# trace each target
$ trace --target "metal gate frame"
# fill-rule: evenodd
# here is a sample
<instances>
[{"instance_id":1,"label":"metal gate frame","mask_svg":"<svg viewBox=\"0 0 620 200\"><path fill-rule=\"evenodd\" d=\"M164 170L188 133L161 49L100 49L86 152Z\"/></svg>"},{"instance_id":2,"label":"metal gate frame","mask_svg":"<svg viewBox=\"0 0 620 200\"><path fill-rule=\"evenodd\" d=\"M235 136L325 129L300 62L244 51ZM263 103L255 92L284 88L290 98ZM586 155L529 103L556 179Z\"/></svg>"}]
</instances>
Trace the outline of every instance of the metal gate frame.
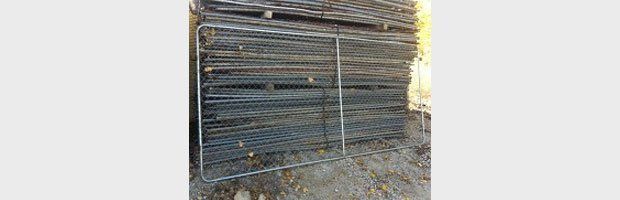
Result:
<instances>
[{"instance_id":1,"label":"metal gate frame","mask_svg":"<svg viewBox=\"0 0 620 200\"><path fill-rule=\"evenodd\" d=\"M325 162L375 154L402 149L415 147L423 144L426 140L425 132L424 115L422 104L421 91L421 76L419 63L419 59L414 60L417 64L418 78L418 93L420 96L419 103L422 128L422 140L420 143L399 147L384 149L349 155L346 155L344 128L344 121L342 101L342 94L340 68L340 51L339 42L340 38L345 39L383 43L404 44L400 42L390 41L383 41L366 39L340 36L339 31L335 34L325 33L311 33L313 34L283 31L267 30L219 25L215 24L203 23L196 28L196 46L197 64L196 69L197 83L198 125L199 143L200 151L199 155L200 165L200 176L202 180L208 183L212 183L268 172L303 166ZM213 179L207 179L204 175L202 130L201 92L200 65L201 61L200 52L200 30L204 27L210 27L262 32L294 35L301 36L305 36L331 38L335 39L338 76L339 99L340 107L340 114L342 141L342 156L338 157L281 166L250 172L226 176Z\"/></svg>"}]
</instances>

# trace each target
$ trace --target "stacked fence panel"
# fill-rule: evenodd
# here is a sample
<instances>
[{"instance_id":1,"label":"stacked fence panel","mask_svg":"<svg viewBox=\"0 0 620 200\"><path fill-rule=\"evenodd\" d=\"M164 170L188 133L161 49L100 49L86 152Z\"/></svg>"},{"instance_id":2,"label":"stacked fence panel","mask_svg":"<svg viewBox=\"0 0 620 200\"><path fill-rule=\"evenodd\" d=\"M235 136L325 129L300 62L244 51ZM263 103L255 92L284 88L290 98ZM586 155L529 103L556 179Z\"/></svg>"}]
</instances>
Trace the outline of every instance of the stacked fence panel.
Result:
<instances>
[{"instance_id":1,"label":"stacked fence panel","mask_svg":"<svg viewBox=\"0 0 620 200\"><path fill-rule=\"evenodd\" d=\"M362 141L401 137L405 134L406 122L407 88L410 81L410 64L416 54L413 20L413 3L409 1L299 1L292 0L272 1L254 1L204 0L201 18L204 27L199 30L199 57L201 124L204 163L218 163L261 154L313 149L340 148L344 139L349 144ZM251 13L269 10L283 15L279 18L265 19Z\"/></svg>"},{"instance_id":2,"label":"stacked fence panel","mask_svg":"<svg viewBox=\"0 0 620 200\"><path fill-rule=\"evenodd\" d=\"M203 68L202 86L203 126L206 136L205 156L208 162L218 162L229 159L244 157L249 153L257 154L280 151L300 150L321 147L340 141L340 128L333 125L340 119L336 112L338 108L338 95L335 91L334 69L336 61L334 38L325 37L307 36L226 28L210 27L202 30L202 34L206 34L202 42Z\"/></svg>"}]
</instances>

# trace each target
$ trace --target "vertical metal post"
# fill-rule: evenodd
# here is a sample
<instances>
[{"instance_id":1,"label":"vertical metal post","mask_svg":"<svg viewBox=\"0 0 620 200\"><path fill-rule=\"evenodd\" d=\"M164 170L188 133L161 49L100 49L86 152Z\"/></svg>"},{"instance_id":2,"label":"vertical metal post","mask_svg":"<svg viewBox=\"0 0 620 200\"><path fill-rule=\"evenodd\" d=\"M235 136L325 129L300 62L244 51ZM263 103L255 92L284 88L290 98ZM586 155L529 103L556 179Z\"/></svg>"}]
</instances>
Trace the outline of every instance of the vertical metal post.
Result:
<instances>
[{"instance_id":1,"label":"vertical metal post","mask_svg":"<svg viewBox=\"0 0 620 200\"><path fill-rule=\"evenodd\" d=\"M196 68L197 88L197 99L198 121L198 133L200 153L199 152L200 159L199 157L200 163L200 174L201 178L205 181L209 181L204 177L203 169L204 171L203 160L203 156L202 125L201 102L201 90L200 83L201 85L200 72L201 72L200 67L200 59L201 61L200 52L200 31L202 27L206 26L206 24L202 24L197 27L196 32L196 48L197 64Z\"/></svg>"},{"instance_id":2,"label":"vertical metal post","mask_svg":"<svg viewBox=\"0 0 620 200\"><path fill-rule=\"evenodd\" d=\"M337 31L336 40L336 52L337 64L338 80L339 94L340 112L342 141L342 149L343 155L346 155L345 146L344 124L343 117L342 93L341 80L340 58L339 43L339 28L336 24Z\"/></svg>"},{"instance_id":3,"label":"vertical metal post","mask_svg":"<svg viewBox=\"0 0 620 200\"><path fill-rule=\"evenodd\" d=\"M421 79L420 62L420 58L419 56L417 60L418 76L418 86L419 100L421 116L422 130L422 139L423 137L422 145L425 141L425 128L424 117L424 113L422 101L422 97L421 90L422 90L421 85Z\"/></svg>"}]
</instances>

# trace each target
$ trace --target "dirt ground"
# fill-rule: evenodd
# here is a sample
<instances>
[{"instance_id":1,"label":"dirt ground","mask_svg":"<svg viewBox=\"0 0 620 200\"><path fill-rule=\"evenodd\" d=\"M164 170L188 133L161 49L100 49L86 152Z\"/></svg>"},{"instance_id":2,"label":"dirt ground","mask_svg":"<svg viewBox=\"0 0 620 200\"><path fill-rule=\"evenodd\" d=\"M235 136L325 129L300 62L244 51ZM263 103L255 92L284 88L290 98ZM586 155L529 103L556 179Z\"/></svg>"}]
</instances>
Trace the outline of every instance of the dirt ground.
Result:
<instances>
[{"instance_id":1,"label":"dirt ground","mask_svg":"<svg viewBox=\"0 0 620 200\"><path fill-rule=\"evenodd\" d=\"M238 191L249 191L253 199L258 199L260 194L271 200L306 199L405 199L415 200L431 198L431 159L430 136L431 118L428 114L425 118L426 142L413 148L408 148L365 156L351 158L265 173L209 184L201 180L198 159L198 148L194 144L190 157L189 199L232 199ZM409 117L411 134L419 137L421 133L419 113L412 112ZM368 150L377 146L376 142L370 142L352 145L351 149ZM403 146L420 142L406 141L392 145ZM287 156L285 157L294 157L299 155Z\"/></svg>"}]
</instances>

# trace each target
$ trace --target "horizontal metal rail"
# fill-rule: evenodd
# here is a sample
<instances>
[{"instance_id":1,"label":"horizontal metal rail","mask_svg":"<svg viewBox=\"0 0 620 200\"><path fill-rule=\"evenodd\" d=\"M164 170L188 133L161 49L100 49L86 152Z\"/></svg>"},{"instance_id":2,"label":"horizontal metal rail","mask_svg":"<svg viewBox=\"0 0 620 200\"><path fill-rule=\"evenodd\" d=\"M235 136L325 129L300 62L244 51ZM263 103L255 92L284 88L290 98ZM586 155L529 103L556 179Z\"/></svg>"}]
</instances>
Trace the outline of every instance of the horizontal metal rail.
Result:
<instances>
[{"instance_id":1,"label":"horizontal metal rail","mask_svg":"<svg viewBox=\"0 0 620 200\"><path fill-rule=\"evenodd\" d=\"M315 37L332 38L336 38L338 37L342 39L347 39L361 41L372 42L392 44L403 45L412 45L410 44L401 42L393 41L385 41L366 39L360 38L356 38L344 36L338 36L337 34L323 33L311 33L295 32L285 31L269 30L265 30L250 28L239 27L229 26L217 24L208 23L204 23L199 26L207 26L217 28L226 28L240 30L270 33L286 34L293 35L302 36ZM196 29L200 31L200 27Z\"/></svg>"}]
</instances>

